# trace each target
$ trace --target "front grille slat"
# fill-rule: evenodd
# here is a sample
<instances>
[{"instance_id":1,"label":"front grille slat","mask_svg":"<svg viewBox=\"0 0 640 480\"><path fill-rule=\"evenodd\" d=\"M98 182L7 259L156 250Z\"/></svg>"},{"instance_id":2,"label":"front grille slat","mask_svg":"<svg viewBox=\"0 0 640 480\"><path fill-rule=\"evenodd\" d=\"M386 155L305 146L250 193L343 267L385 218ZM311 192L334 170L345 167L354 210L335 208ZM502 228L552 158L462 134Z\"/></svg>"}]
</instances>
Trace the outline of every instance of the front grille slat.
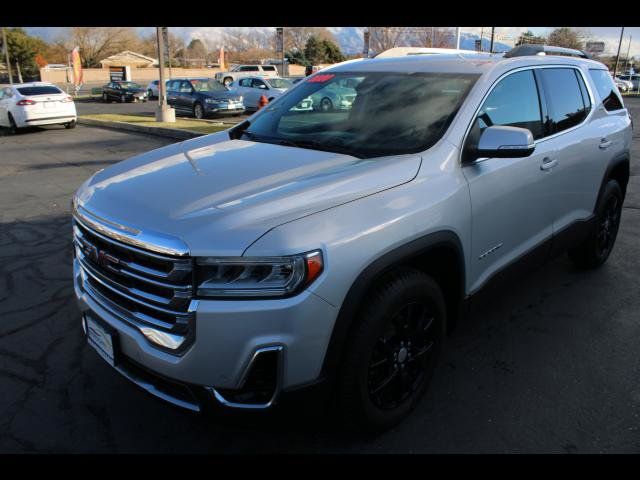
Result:
<instances>
[{"instance_id":1,"label":"front grille slat","mask_svg":"<svg viewBox=\"0 0 640 480\"><path fill-rule=\"evenodd\" d=\"M151 252L120 242L90 228L74 217L73 225L75 254L83 273L83 282L85 290L99 304L135 326L150 325L173 334L185 336L192 340L195 333L195 314L189 309L193 295L193 259L182 257L178 258ZM187 346L190 342L185 341L183 345Z\"/></svg>"}]
</instances>

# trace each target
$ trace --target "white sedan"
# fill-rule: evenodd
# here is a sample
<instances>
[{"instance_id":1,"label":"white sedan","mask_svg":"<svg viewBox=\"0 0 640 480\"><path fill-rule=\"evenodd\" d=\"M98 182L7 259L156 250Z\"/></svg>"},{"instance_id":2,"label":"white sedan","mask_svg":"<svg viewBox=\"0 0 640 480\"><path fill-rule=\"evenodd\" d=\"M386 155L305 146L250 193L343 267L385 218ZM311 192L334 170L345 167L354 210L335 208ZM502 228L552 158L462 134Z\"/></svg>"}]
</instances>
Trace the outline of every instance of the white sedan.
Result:
<instances>
[{"instance_id":1,"label":"white sedan","mask_svg":"<svg viewBox=\"0 0 640 480\"><path fill-rule=\"evenodd\" d=\"M41 82L33 82L31 83L15 84L11 86L0 88L0 126L8 128L13 134L19 128L40 125L62 124L67 128L74 128L76 124L77 114L73 98L51 83Z\"/></svg>"}]
</instances>

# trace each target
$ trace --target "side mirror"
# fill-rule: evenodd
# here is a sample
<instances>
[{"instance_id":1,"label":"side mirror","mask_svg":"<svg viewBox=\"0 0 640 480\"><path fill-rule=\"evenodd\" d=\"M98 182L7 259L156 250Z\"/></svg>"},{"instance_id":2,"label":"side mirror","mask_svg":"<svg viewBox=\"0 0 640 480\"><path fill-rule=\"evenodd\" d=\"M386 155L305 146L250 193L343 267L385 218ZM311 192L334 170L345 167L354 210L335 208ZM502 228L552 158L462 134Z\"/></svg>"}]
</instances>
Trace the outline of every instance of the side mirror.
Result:
<instances>
[{"instance_id":1,"label":"side mirror","mask_svg":"<svg viewBox=\"0 0 640 480\"><path fill-rule=\"evenodd\" d=\"M535 148L533 136L530 130L523 128L507 126L492 126L485 129L480 138L477 149L477 157L502 158L527 157L533 153Z\"/></svg>"}]
</instances>

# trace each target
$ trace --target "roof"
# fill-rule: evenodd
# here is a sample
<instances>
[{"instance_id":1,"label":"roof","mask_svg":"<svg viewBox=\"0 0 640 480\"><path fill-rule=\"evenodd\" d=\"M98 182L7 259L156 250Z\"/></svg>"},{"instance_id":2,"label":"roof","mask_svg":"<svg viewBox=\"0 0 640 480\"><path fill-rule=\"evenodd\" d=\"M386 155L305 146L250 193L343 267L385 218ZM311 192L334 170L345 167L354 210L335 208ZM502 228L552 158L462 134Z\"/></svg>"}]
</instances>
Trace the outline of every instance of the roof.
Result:
<instances>
[{"instance_id":1,"label":"roof","mask_svg":"<svg viewBox=\"0 0 640 480\"><path fill-rule=\"evenodd\" d=\"M395 47L382 52L375 56L375 58L385 58L421 54L445 54L468 53L476 53L475 51L458 49L446 48L416 47Z\"/></svg>"},{"instance_id":2,"label":"roof","mask_svg":"<svg viewBox=\"0 0 640 480\"><path fill-rule=\"evenodd\" d=\"M154 65L158 65L158 60L141 54L136 52L130 51L127 50L110 56L98 62L104 65L112 65L125 64L136 63Z\"/></svg>"},{"instance_id":3,"label":"roof","mask_svg":"<svg viewBox=\"0 0 640 480\"><path fill-rule=\"evenodd\" d=\"M493 54L479 53L465 54L416 55L410 55L397 57L366 59L356 62L343 63L323 70L324 72L357 71L365 72L369 71L424 72L457 73L474 73L481 74L501 67L505 69L548 64L589 65L593 68L603 68L604 65L596 61L582 58L553 55L546 55L520 56L506 59L503 54Z\"/></svg>"}]
</instances>

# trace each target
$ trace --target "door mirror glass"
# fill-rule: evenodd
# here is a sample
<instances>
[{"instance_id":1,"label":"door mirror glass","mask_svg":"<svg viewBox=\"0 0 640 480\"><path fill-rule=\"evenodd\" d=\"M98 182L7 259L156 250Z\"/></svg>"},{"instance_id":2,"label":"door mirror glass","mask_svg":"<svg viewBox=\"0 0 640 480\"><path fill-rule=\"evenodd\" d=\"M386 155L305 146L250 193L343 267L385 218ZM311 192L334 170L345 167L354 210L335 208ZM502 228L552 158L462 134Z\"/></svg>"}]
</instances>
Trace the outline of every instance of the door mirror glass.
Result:
<instances>
[{"instance_id":1,"label":"door mirror glass","mask_svg":"<svg viewBox=\"0 0 640 480\"><path fill-rule=\"evenodd\" d=\"M486 128L483 132L480 138L477 149L477 157L504 158L525 157L531 155L535 148L533 136L530 130L524 128L507 126L492 126Z\"/></svg>"}]
</instances>

